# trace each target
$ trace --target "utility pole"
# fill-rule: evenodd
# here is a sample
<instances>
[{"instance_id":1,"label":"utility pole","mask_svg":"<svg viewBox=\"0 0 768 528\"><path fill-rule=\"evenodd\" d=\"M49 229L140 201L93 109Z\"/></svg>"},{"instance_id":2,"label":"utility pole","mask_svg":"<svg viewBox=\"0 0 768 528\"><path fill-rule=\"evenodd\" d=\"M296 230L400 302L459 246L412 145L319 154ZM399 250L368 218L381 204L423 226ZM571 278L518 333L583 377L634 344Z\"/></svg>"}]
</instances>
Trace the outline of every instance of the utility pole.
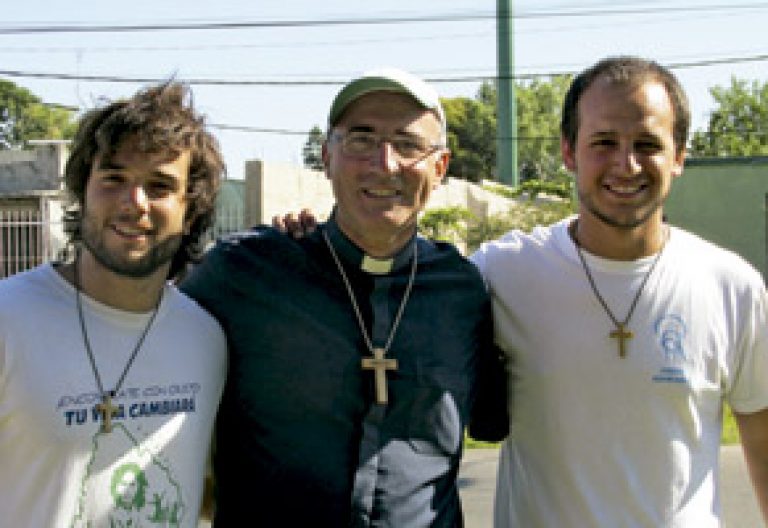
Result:
<instances>
[{"instance_id":1,"label":"utility pole","mask_svg":"<svg viewBox=\"0 0 768 528\"><path fill-rule=\"evenodd\" d=\"M511 186L518 186L517 151L517 120L515 94L515 85L513 77L514 67L514 44L512 6L512 0L497 0L497 149L496 153L497 159L496 167L498 181Z\"/></svg>"}]
</instances>

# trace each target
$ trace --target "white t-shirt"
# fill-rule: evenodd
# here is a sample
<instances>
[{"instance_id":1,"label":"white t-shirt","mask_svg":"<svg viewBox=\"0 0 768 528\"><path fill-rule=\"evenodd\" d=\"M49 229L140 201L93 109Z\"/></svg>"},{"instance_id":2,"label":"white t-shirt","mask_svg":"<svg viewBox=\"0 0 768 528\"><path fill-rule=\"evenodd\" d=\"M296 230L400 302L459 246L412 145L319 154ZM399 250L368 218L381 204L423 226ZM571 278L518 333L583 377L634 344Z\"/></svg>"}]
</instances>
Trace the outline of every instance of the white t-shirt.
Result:
<instances>
[{"instance_id":1,"label":"white t-shirt","mask_svg":"<svg viewBox=\"0 0 768 528\"><path fill-rule=\"evenodd\" d=\"M570 218L547 228L538 228L530 235L512 231L501 240L483 245L473 258L485 277L492 295L497 341L509 358L511 433L502 448L495 509L497 527L698 527L719 526L718 456L724 398L738 411L748 413L768 407L768 324L765 289L760 275L741 258L680 229L672 228L669 241L640 298L628 326L635 336L627 342L627 357L619 358L617 342L608 335L615 328L591 289L567 229ZM623 320L654 256L630 262L611 261L584 254L600 292L617 319Z\"/></svg>"},{"instance_id":2,"label":"white t-shirt","mask_svg":"<svg viewBox=\"0 0 768 528\"><path fill-rule=\"evenodd\" d=\"M76 307L75 290L49 265L0 281L0 487L0 524L17 528L143 526L197 527L205 469L215 412L220 398L226 371L226 342L219 324L190 299L169 284L165 289L159 311L114 402L120 409L111 433L101 433L101 416L93 408L100 401L95 378L85 349ZM113 388L151 315L118 311L83 296L84 318L97 365L106 390Z\"/></svg>"}]
</instances>

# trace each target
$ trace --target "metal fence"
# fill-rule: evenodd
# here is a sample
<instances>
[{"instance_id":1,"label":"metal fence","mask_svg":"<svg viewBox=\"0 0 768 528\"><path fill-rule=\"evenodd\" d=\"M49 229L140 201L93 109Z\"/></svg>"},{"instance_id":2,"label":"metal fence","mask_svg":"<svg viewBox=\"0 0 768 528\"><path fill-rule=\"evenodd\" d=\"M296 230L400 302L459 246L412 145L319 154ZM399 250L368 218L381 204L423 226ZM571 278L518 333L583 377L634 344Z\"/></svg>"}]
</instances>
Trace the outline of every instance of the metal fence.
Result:
<instances>
[{"instance_id":1,"label":"metal fence","mask_svg":"<svg viewBox=\"0 0 768 528\"><path fill-rule=\"evenodd\" d=\"M4 278L16 273L32 268L44 262L52 260L61 249L54 239L52 232L52 224L36 209L0 210L0 278Z\"/></svg>"},{"instance_id":2,"label":"metal fence","mask_svg":"<svg viewBox=\"0 0 768 528\"><path fill-rule=\"evenodd\" d=\"M34 267L46 262L60 258L65 245L60 236L55 235L63 232L61 223L50 222L37 208L0 210L0 279ZM230 232L243 229L243 215L242 208L217 212L215 224L208 236L212 240Z\"/></svg>"}]
</instances>

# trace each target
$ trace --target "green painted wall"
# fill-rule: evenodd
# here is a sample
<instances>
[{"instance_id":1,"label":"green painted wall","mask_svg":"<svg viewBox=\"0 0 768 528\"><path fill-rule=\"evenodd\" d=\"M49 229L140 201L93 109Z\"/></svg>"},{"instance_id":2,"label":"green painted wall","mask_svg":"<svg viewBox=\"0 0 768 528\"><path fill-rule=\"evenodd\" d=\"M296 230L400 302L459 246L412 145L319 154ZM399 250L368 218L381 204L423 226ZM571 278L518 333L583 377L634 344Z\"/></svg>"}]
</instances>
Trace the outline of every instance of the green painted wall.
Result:
<instances>
[{"instance_id":1,"label":"green painted wall","mask_svg":"<svg viewBox=\"0 0 768 528\"><path fill-rule=\"evenodd\" d=\"M665 206L665 212L669 223L693 232L723 247L730 249L744 257L763 274L764 279L768 278L767 248L768 236L766 230L768 222L766 204L768 200L768 157L744 157L746 158L691 159L687 161L684 174L675 181Z\"/></svg>"}]
</instances>

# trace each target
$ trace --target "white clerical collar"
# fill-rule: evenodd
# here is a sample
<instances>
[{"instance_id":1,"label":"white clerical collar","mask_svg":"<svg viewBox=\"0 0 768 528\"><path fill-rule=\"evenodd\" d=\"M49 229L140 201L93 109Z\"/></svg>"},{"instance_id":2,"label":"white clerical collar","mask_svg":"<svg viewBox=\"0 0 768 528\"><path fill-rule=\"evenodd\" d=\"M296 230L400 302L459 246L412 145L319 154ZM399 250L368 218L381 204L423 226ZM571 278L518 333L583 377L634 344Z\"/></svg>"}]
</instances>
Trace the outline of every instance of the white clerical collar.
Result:
<instances>
[{"instance_id":1,"label":"white clerical collar","mask_svg":"<svg viewBox=\"0 0 768 528\"><path fill-rule=\"evenodd\" d=\"M394 263L394 258L379 259L368 255L364 255L360 266L363 271L372 274L381 275L390 273Z\"/></svg>"},{"instance_id":2,"label":"white clerical collar","mask_svg":"<svg viewBox=\"0 0 768 528\"><path fill-rule=\"evenodd\" d=\"M327 231L341 259L349 264L352 269L356 268L372 275L385 275L407 269L415 249L417 236L415 234L398 253L389 258L378 258L367 255L363 250L352 242L341 230L335 220L335 214L332 215L328 222L322 226L323 230Z\"/></svg>"}]
</instances>

